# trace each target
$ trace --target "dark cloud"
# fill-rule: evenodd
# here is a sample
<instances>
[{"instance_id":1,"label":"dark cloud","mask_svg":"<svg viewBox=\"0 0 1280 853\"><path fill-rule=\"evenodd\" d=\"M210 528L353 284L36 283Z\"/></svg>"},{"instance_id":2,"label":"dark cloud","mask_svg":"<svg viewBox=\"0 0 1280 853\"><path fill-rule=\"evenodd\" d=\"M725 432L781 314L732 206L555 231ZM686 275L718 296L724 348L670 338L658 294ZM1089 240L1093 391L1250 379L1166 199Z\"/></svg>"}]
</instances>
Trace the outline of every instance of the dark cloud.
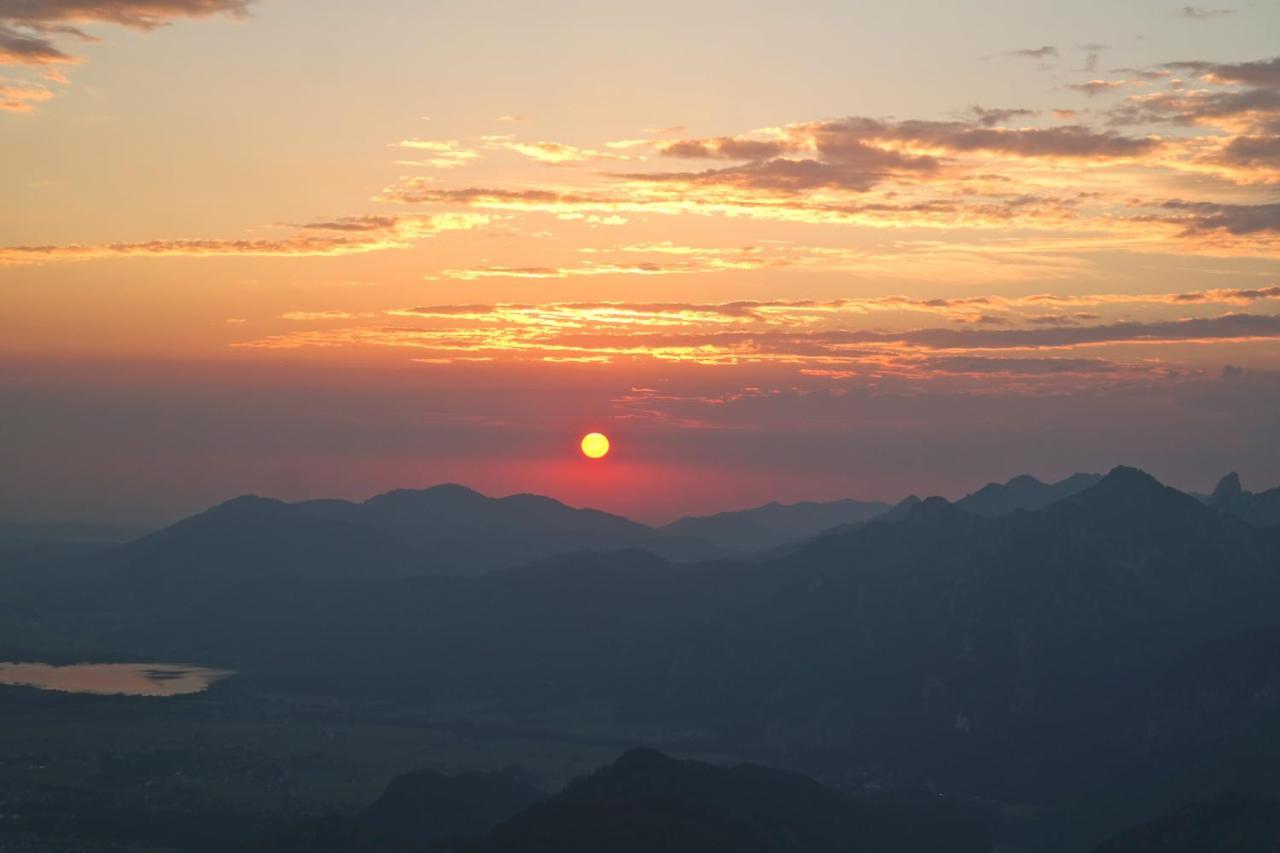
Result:
<instances>
[{"instance_id":1,"label":"dark cloud","mask_svg":"<svg viewBox=\"0 0 1280 853\"><path fill-rule=\"evenodd\" d=\"M1081 46L1081 50L1085 51L1085 57L1083 66L1080 70L1087 72L1092 72L1096 71L1102 52L1106 49L1106 45L1094 43Z\"/></svg>"},{"instance_id":2,"label":"dark cloud","mask_svg":"<svg viewBox=\"0 0 1280 853\"><path fill-rule=\"evenodd\" d=\"M1066 373L1107 373L1119 370L1119 364L1103 359L1055 358L998 358L975 356L948 356L924 359L919 363L922 367L939 372L960 373L1035 375Z\"/></svg>"},{"instance_id":3,"label":"dark cloud","mask_svg":"<svg viewBox=\"0 0 1280 853\"><path fill-rule=\"evenodd\" d=\"M1208 232L1221 231L1237 236L1266 233L1280 234L1280 203L1254 205L1224 204L1209 202L1192 202L1181 200L1168 200L1160 206L1174 214L1160 220L1184 227L1184 235L1189 236Z\"/></svg>"},{"instance_id":4,"label":"dark cloud","mask_svg":"<svg viewBox=\"0 0 1280 853\"><path fill-rule=\"evenodd\" d=\"M1178 13L1180 17L1187 19L1199 21L1204 21L1216 19L1236 14L1236 10L1232 9L1216 8L1205 8L1193 6L1182 6Z\"/></svg>"},{"instance_id":5,"label":"dark cloud","mask_svg":"<svg viewBox=\"0 0 1280 853\"><path fill-rule=\"evenodd\" d=\"M1241 91L1226 91L1164 92L1132 99L1109 110L1107 114L1107 122L1114 126L1160 123L1191 125L1227 120L1259 121L1264 128L1274 125L1275 131L1280 132L1280 106L1280 88L1258 88Z\"/></svg>"},{"instance_id":6,"label":"dark cloud","mask_svg":"<svg viewBox=\"0 0 1280 853\"><path fill-rule=\"evenodd\" d=\"M885 121L863 117L788 126L785 138L765 140L741 137L678 140L660 149L667 157L748 160L744 165L693 172L633 173L622 176L632 180L722 185L787 192L827 187L866 191L891 176L934 172L943 162L932 155L911 155L883 143L906 143L956 153L986 151L1029 157L1094 159L1132 157L1150 152L1162 144L1159 140L1124 136L1112 131L1096 131L1077 124L1044 128L1010 129L993 126L1010 117L1034 114L1028 110L986 110L974 106L975 121Z\"/></svg>"},{"instance_id":7,"label":"dark cloud","mask_svg":"<svg viewBox=\"0 0 1280 853\"><path fill-rule=\"evenodd\" d=\"M147 32L179 18L202 18L222 14L238 17L246 16L254 0L0 0L0 65L19 65L32 67L79 63L80 57L63 49L58 42L59 36L82 41L97 41L94 37L79 29L77 25L87 23L109 23Z\"/></svg>"},{"instance_id":8,"label":"dark cloud","mask_svg":"<svg viewBox=\"0 0 1280 853\"><path fill-rule=\"evenodd\" d=\"M45 65L61 63L73 63L77 61L74 57L58 49L50 39L36 33L20 32L4 24L0 17L0 64L35 65Z\"/></svg>"},{"instance_id":9,"label":"dark cloud","mask_svg":"<svg viewBox=\"0 0 1280 853\"><path fill-rule=\"evenodd\" d=\"M693 159L760 160L774 158L796 150L795 143L783 140L756 140L745 138L721 137L704 140L680 140L661 146L660 150L664 155L678 158Z\"/></svg>"},{"instance_id":10,"label":"dark cloud","mask_svg":"<svg viewBox=\"0 0 1280 853\"><path fill-rule=\"evenodd\" d=\"M1195 303L1229 301L1255 301L1265 299L1280 299L1280 285L1263 288L1252 289L1217 290L1208 292L1194 292L1178 294L1173 297L1173 301L1179 303Z\"/></svg>"},{"instance_id":11,"label":"dark cloud","mask_svg":"<svg viewBox=\"0 0 1280 853\"><path fill-rule=\"evenodd\" d=\"M990 109L975 105L969 109L972 114L976 123L985 128L1000 126L1015 118L1029 118L1039 115L1038 111L1029 109Z\"/></svg>"},{"instance_id":12,"label":"dark cloud","mask_svg":"<svg viewBox=\"0 0 1280 853\"><path fill-rule=\"evenodd\" d=\"M876 347L908 347L939 351L962 351L1060 349L1102 344L1155 343L1243 339L1280 339L1280 315L1250 314L1228 314L1217 317L1148 322L1129 321L1085 326L1070 325L1039 328L928 328L894 331L843 329L800 332L774 331L737 331L688 334L627 334L628 346L649 347L719 347L770 355L839 357L846 358L877 353ZM613 339L606 334L568 334L556 337L556 344L573 347L598 347Z\"/></svg>"},{"instance_id":13,"label":"dark cloud","mask_svg":"<svg viewBox=\"0 0 1280 853\"><path fill-rule=\"evenodd\" d=\"M591 195L559 192L548 190L512 190L501 188L470 187L457 189L443 189L426 182L413 181L384 191L383 196L385 200L416 204L435 203L439 204L544 205L603 204L623 199L604 199Z\"/></svg>"},{"instance_id":14,"label":"dark cloud","mask_svg":"<svg viewBox=\"0 0 1280 853\"><path fill-rule=\"evenodd\" d=\"M1274 161L1274 136L1280 136L1280 57L1239 63L1216 63L1201 61L1183 61L1167 63L1152 71L1131 73L1149 81L1174 73L1189 74L1207 83L1229 88L1214 89L1201 86L1195 88L1175 86L1167 91L1138 94L1106 111L1106 121L1112 126L1167 123L1187 126L1202 125L1217 126L1234 135L1262 138L1229 143L1223 157L1225 162L1246 166L1264 166ZM1091 83L1077 87L1087 91Z\"/></svg>"},{"instance_id":15,"label":"dark cloud","mask_svg":"<svg viewBox=\"0 0 1280 853\"><path fill-rule=\"evenodd\" d=\"M1148 323L1133 321L1087 326L1069 326L1028 329L973 329L936 328L891 332L863 331L821 332L808 336L809 342L829 347L850 344L898 343L932 349L951 350L1018 349L1057 348L1110 343L1149 342L1166 342L1244 338L1280 338L1280 315L1228 314L1214 318L1196 318Z\"/></svg>"},{"instance_id":16,"label":"dark cloud","mask_svg":"<svg viewBox=\"0 0 1280 853\"><path fill-rule=\"evenodd\" d=\"M387 230L395 227L399 220L396 216L385 216L367 215L346 217L325 221L319 221L297 225L296 227L315 230L361 232Z\"/></svg>"},{"instance_id":17,"label":"dark cloud","mask_svg":"<svg viewBox=\"0 0 1280 853\"><path fill-rule=\"evenodd\" d=\"M1192 74L1217 83L1242 85L1267 88L1280 86L1280 56L1266 60L1261 60L1238 63L1216 63L1201 61L1181 61L1162 64L1161 68Z\"/></svg>"},{"instance_id":18,"label":"dark cloud","mask_svg":"<svg viewBox=\"0 0 1280 853\"><path fill-rule=\"evenodd\" d=\"M1054 46L1050 45L1046 45L1038 48L1033 48L1021 49L1008 52L1006 55L1014 57L1040 59L1058 58L1059 54L1058 49Z\"/></svg>"},{"instance_id":19,"label":"dark cloud","mask_svg":"<svg viewBox=\"0 0 1280 853\"><path fill-rule=\"evenodd\" d=\"M1240 136L1233 139L1223 148L1222 159L1233 164L1251 167L1280 167L1280 134L1270 136Z\"/></svg>"},{"instance_id":20,"label":"dark cloud","mask_svg":"<svg viewBox=\"0 0 1280 853\"><path fill-rule=\"evenodd\" d=\"M254 0L0 0L0 19L16 24L35 27L66 22L106 22L138 29L150 30L168 23L175 18L196 18L224 14L245 16Z\"/></svg>"},{"instance_id":21,"label":"dark cloud","mask_svg":"<svg viewBox=\"0 0 1280 853\"><path fill-rule=\"evenodd\" d=\"M1068 314L1049 314L1028 316L1021 318L1026 323L1039 326L1048 325L1074 325L1087 321L1100 319L1100 315L1087 312L1077 312Z\"/></svg>"},{"instance_id":22,"label":"dark cloud","mask_svg":"<svg viewBox=\"0 0 1280 853\"><path fill-rule=\"evenodd\" d=\"M1122 88L1126 85L1126 81L1122 80L1091 80L1084 83L1074 84L1068 84L1066 88L1078 91L1090 97L1093 97Z\"/></svg>"},{"instance_id":23,"label":"dark cloud","mask_svg":"<svg viewBox=\"0 0 1280 853\"><path fill-rule=\"evenodd\" d=\"M862 191L868 190L892 175L910 172L930 172L940 165L935 157L912 156L862 143L852 143L822 160L810 158L800 159L776 158L754 162L741 166L696 172L653 173L631 174L624 177L645 181L724 185L784 192L794 192L825 187Z\"/></svg>"},{"instance_id":24,"label":"dark cloud","mask_svg":"<svg viewBox=\"0 0 1280 853\"><path fill-rule=\"evenodd\" d=\"M955 122L905 121L887 128L889 138L942 147L956 152L979 151L992 151L1027 157L1110 158L1136 156L1151 152L1161 145L1159 140L1124 136L1112 132L1096 131L1080 125L1066 125L1047 128L1016 129L979 128Z\"/></svg>"}]
</instances>

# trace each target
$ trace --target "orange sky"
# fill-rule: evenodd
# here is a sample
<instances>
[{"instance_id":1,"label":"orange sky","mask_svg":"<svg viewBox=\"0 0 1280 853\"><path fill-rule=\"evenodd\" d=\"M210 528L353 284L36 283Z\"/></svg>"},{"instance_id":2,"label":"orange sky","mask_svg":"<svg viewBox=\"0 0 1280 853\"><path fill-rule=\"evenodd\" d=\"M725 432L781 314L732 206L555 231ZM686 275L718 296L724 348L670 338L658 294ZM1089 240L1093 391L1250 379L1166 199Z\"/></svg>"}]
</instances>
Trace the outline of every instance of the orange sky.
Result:
<instances>
[{"instance_id":1,"label":"orange sky","mask_svg":"<svg viewBox=\"0 0 1280 853\"><path fill-rule=\"evenodd\" d=\"M1127 7L987 2L941 12L929 4L709 4L676 20L674 3L639 9L564 2L496 17L492 4L374 2L357 9L271 0L0 0L0 181L10 202L0 209L0 390L6 410L0 517L162 521L238 493L354 496L454 479L500 494L525 489L655 519L766 500L962 491L1024 470L1046 477L1127 462L1196 489L1233 467L1259 488L1280 479L1280 194L1280 60L1266 50L1280 14L1270 3L1226 9L1143 2ZM595 428L611 435L616 452L594 467L575 452L579 436Z\"/></svg>"}]
</instances>

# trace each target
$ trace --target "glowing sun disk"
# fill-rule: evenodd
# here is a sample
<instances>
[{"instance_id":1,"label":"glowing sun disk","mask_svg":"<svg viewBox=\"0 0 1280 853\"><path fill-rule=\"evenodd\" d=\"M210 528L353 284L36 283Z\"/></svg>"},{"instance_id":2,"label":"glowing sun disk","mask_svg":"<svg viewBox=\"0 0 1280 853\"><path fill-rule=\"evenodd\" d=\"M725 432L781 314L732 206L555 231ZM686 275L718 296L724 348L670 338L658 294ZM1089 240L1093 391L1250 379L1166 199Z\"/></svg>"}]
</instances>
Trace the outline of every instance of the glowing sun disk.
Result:
<instances>
[{"instance_id":1,"label":"glowing sun disk","mask_svg":"<svg viewBox=\"0 0 1280 853\"><path fill-rule=\"evenodd\" d=\"M593 432L584 436L581 441L581 449L584 455L592 459L598 459L603 457L609 452L610 446L608 438L600 432Z\"/></svg>"}]
</instances>

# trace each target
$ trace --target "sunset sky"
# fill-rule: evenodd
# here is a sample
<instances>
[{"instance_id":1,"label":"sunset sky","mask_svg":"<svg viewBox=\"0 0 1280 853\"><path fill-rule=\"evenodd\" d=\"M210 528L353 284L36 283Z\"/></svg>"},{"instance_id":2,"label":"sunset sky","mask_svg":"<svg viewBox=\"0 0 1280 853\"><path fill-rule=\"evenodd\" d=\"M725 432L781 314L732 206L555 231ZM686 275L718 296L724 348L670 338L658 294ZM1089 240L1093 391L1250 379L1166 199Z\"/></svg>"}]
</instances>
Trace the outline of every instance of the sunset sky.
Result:
<instances>
[{"instance_id":1,"label":"sunset sky","mask_svg":"<svg viewBox=\"0 0 1280 853\"><path fill-rule=\"evenodd\" d=\"M1208 7L1159 2L572 2L212 0L0 0L0 518L157 524L247 491L283 498L348 497L456 480L493 494L532 491L653 521L775 500L961 493L1022 472L1049 478L1133 463L1182 488L1205 490L1232 468L1254 489L1280 484L1280 4L1263 0ZM577 452L582 434L607 433L614 451L594 463Z\"/></svg>"}]
</instances>

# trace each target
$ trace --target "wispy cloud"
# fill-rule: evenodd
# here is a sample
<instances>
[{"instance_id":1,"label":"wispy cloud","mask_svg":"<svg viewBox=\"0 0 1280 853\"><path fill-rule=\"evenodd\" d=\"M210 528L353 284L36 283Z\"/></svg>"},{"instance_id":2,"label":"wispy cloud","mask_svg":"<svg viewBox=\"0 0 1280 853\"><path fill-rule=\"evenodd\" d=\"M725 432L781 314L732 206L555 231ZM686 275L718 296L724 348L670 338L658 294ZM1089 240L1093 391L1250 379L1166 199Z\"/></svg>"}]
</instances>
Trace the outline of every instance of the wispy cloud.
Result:
<instances>
[{"instance_id":1,"label":"wispy cloud","mask_svg":"<svg viewBox=\"0 0 1280 853\"><path fill-rule=\"evenodd\" d=\"M179 19L205 18L222 15L240 19L247 15L254 0L4 0L0 5L0 64L41 70L46 79L62 82L61 76L49 70L53 66L78 64L83 58L65 48L67 42L91 42L99 39L82 29L85 25L110 24L149 32ZM48 100L43 98L23 100L29 106L33 100Z\"/></svg>"},{"instance_id":2,"label":"wispy cloud","mask_svg":"<svg viewBox=\"0 0 1280 853\"><path fill-rule=\"evenodd\" d=\"M1056 46L1050 45L1045 45L1037 48L1026 48L1009 51L1006 55L1013 57L1038 59L1042 60L1051 59L1055 59L1059 56L1059 52Z\"/></svg>"},{"instance_id":3,"label":"wispy cloud","mask_svg":"<svg viewBox=\"0 0 1280 853\"><path fill-rule=\"evenodd\" d=\"M445 213L433 215L373 218L361 217L309 224L304 229L337 232L332 234L299 233L277 238L237 239L163 239L95 244L23 245L0 247L0 264L36 264L62 261L138 257L307 257L348 255L406 248L433 234L447 231L470 230L487 225L491 218L483 214Z\"/></svg>"},{"instance_id":4,"label":"wispy cloud","mask_svg":"<svg viewBox=\"0 0 1280 853\"><path fill-rule=\"evenodd\" d=\"M543 141L526 142L507 135L485 136L482 141L487 149L512 151L538 162L553 165L575 164L593 160L623 160L632 159L629 155L621 154L616 150L602 151L579 147L559 142Z\"/></svg>"},{"instance_id":5,"label":"wispy cloud","mask_svg":"<svg viewBox=\"0 0 1280 853\"><path fill-rule=\"evenodd\" d=\"M1236 14L1236 10L1225 8L1208 8L1193 6L1182 6L1178 11L1178 15L1183 18L1198 21L1206 21L1218 19Z\"/></svg>"},{"instance_id":6,"label":"wispy cloud","mask_svg":"<svg viewBox=\"0 0 1280 853\"><path fill-rule=\"evenodd\" d=\"M477 151L463 147L457 140L430 140L412 138L399 141L397 147L425 153L427 159L420 161L400 161L407 165L424 165L445 169L456 168L464 165L480 156Z\"/></svg>"},{"instance_id":7,"label":"wispy cloud","mask_svg":"<svg viewBox=\"0 0 1280 853\"><path fill-rule=\"evenodd\" d=\"M45 86L22 81L0 78L0 110L23 112L31 111L35 105L53 98L55 93Z\"/></svg>"}]
</instances>

